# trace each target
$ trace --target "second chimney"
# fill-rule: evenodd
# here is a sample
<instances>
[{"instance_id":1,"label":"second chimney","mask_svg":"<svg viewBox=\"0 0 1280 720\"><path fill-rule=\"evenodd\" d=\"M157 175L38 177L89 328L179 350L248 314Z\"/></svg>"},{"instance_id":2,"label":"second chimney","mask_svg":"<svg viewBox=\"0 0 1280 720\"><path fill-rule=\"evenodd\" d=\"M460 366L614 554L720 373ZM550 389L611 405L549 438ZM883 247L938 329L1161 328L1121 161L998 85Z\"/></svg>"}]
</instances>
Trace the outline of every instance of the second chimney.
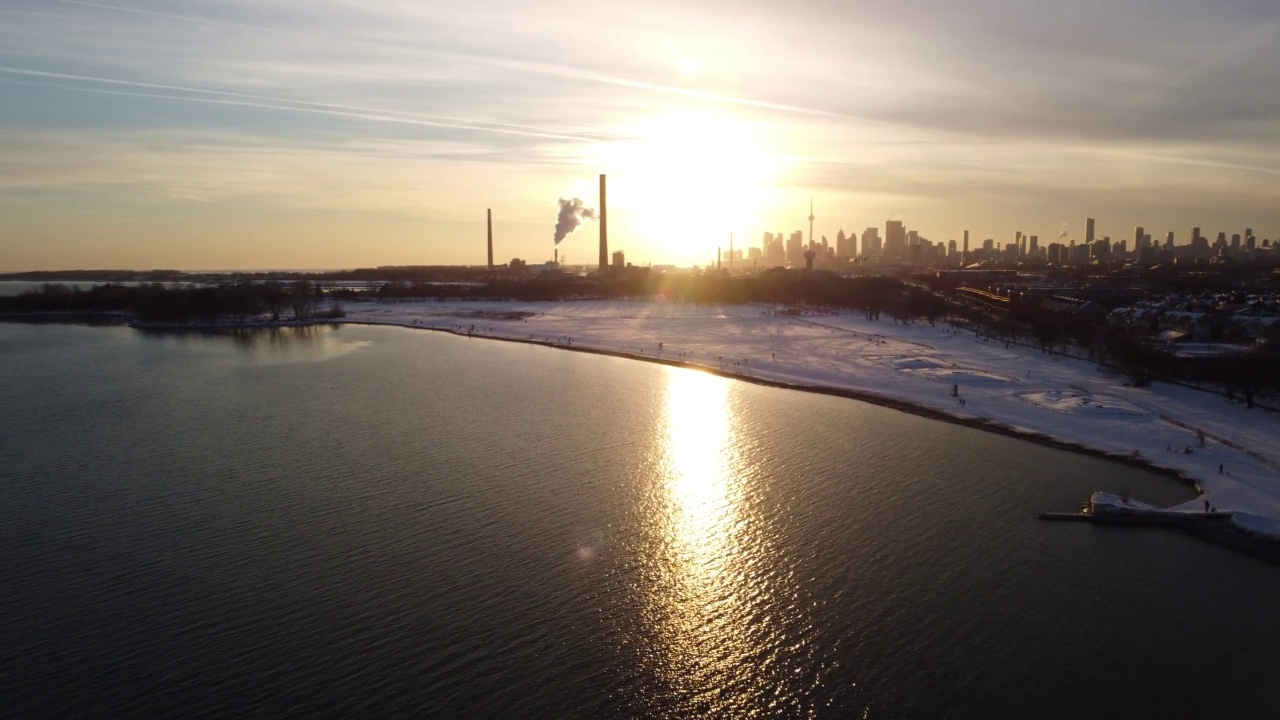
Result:
<instances>
[{"instance_id":1,"label":"second chimney","mask_svg":"<svg viewBox=\"0 0 1280 720\"><path fill-rule=\"evenodd\" d=\"M606 174L599 174L599 218L598 222L599 228L599 271L602 275L607 272L608 266L607 211L606 188Z\"/></svg>"}]
</instances>

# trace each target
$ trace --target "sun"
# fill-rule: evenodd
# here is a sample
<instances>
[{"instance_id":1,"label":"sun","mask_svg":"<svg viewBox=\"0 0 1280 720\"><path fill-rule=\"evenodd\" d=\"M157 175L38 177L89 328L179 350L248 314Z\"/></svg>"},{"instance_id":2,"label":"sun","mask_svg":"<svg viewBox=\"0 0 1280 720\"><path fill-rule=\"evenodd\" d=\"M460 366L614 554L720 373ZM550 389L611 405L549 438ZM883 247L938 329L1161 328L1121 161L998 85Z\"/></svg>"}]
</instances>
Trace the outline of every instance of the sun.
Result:
<instances>
[{"instance_id":1,"label":"sun","mask_svg":"<svg viewBox=\"0 0 1280 720\"><path fill-rule=\"evenodd\" d=\"M707 264L715 259L716 247L727 247L729 232L761 226L760 217L771 202L783 168L767 125L725 113L719 114L678 112L650 117L617 130L622 139L603 147L596 161L609 172L611 214L628 215L633 257L658 263Z\"/></svg>"}]
</instances>

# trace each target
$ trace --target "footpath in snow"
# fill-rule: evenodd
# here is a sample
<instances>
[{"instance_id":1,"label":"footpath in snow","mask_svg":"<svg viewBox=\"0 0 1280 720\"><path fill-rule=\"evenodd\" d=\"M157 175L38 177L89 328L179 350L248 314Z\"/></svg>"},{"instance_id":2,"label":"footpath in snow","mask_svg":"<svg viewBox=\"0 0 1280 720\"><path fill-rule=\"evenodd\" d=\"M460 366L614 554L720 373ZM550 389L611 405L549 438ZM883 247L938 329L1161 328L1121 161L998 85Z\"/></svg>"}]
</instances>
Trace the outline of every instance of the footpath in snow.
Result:
<instances>
[{"instance_id":1,"label":"footpath in snow","mask_svg":"<svg viewBox=\"0 0 1280 720\"><path fill-rule=\"evenodd\" d=\"M646 359L658 358L768 381L852 391L948 414L960 420L986 421L1182 473L1200 486L1203 497L1173 509L1202 511L1206 500L1216 511L1234 511L1236 527L1251 533L1280 538L1280 417L1261 409L1249 410L1218 395L1164 383L1143 390L1125 386L1124 378L1100 369L1095 363L989 339L939 323L900 324L891 319L869 321L859 314L782 314L769 305L710 306L657 300L639 301L347 303L347 322L398 325L620 353Z\"/></svg>"}]
</instances>

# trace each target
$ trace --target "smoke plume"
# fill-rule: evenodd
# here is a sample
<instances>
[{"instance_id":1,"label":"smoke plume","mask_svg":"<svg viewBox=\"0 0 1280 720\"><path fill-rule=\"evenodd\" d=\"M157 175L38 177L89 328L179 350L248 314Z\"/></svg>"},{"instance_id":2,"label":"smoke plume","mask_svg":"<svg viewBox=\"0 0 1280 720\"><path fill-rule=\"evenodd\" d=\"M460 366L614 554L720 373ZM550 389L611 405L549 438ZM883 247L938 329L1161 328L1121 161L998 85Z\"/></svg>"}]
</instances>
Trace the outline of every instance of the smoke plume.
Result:
<instances>
[{"instance_id":1,"label":"smoke plume","mask_svg":"<svg viewBox=\"0 0 1280 720\"><path fill-rule=\"evenodd\" d=\"M578 227L583 219L596 219L595 210L584 206L582 201L576 197L571 200L559 198L559 212L555 230L555 244L559 244L565 237Z\"/></svg>"}]
</instances>

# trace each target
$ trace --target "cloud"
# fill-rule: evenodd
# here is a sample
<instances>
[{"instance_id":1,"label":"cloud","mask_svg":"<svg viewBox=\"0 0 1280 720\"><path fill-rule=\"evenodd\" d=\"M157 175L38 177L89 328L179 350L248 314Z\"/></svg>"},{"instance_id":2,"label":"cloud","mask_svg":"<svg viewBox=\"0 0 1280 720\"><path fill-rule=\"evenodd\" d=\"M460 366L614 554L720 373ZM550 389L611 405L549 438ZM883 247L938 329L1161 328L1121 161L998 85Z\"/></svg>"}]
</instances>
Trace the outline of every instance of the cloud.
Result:
<instances>
[{"instance_id":1,"label":"cloud","mask_svg":"<svg viewBox=\"0 0 1280 720\"><path fill-rule=\"evenodd\" d=\"M433 116L407 112L299 100L244 93L51 72L0 66L0 74L161 90L170 92L166 94L111 91L68 85L57 86L66 90L170 100L181 102L197 102L248 107L286 112L310 113L381 122L412 124L440 128L584 142L593 142L596 138L558 134L549 130L506 123L441 116Z\"/></svg>"},{"instance_id":2,"label":"cloud","mask_svg":"<svg viewBox=\"0 0 1280 720\"><path fill-rule=\"evenodd\" d=\"M488 195L516 196L517 186L541 188L538 171L513 169L496 181L489 170L488 148L483 145L461 146L454 142L358 139L313 141L301 137L287 142L275 136L183 131L111 131L89 135L52 131L22 131L8 134L10 141L0 152L0 191L55 197L89 193L122 202L148 204L171 198L198 198L213 202L249 202L265 207L339 209L351 212L387 213L408 217L458 218ZM544 205L530 200L530 208Z\"/></svg>"},{"instance_id":3,"label":"cloud","mask_svg":"<svg viewBox=\"0 0 1280 720\"><path fill-rule=\"evenodd\" d=\"M469 204L508 192L530 223L545 229L545 199L582 176L618 172L621 189L626 168L591 167L612 155L598 148L635 142L626 129L644 119L718 113L769 128L777 158L776 186L805 198L814 187L869 215L909 207L908 221L923 223L929 207L982 207L987 212L1043 216L1043 238L1093 202L1158 211L1162 197L1179 212L1221 217L1220 206L1263 219L1277 218L1260 189L1274 186L1280 148L1280 5L1262 0L1135 0L1101 5L1028 0L915 0L893 4L870 0L656 0L639 5L564 0L553 15L516 0L382 3L324 0L302 3L229 0L177 4L158 0L19 0L0 28L0 122L9 137L47 137L31 147L0 149L0 161L21 164L4 182L52 192L56 184L222 200L260 195L269 204L329 203L413 214L470 215ZM218 165L217 152L258 164L259 170ZM149 138L165 155L126 156ZM415 188L430 187L463 204L454 209ZM165 158L179 158L196 168L187 182ZM91 145L75 163L62 148ZM454 180L474 193L469 199L447 187ZM341 181L343 167L367 183Z\"/></svg>"}]
</instances>

